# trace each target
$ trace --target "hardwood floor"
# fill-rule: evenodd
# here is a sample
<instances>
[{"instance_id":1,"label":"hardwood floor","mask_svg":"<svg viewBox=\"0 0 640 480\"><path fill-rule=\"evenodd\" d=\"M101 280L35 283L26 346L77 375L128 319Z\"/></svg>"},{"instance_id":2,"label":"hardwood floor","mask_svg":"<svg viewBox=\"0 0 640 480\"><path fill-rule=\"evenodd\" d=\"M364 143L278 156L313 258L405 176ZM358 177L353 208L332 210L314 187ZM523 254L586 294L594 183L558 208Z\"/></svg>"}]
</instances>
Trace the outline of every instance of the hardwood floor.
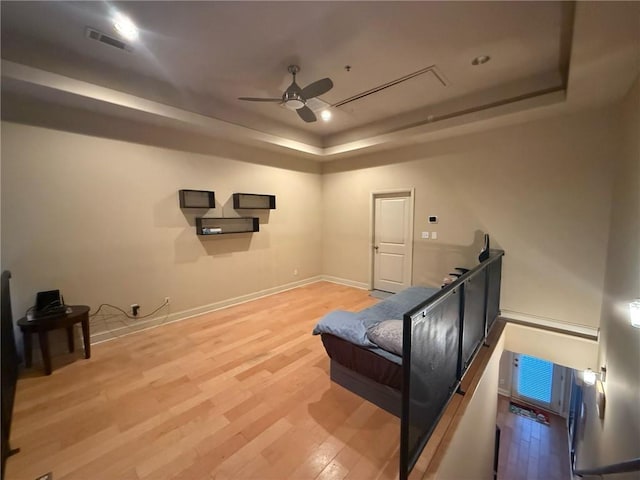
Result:
<instances>
[{"instance_id":1,"label":"hardwood floor","mask_svg":"<svg viewBox=\"0 0 640 480\"><path fill-rule=\"evenodd\" d=\"M337 479L360 480L397 478L398 462L399 420L328 380L328 359L319 337L309 334L319 317L334 309L359 310L378 302L364 291L323 281L202 316L162 326L93 346L91 360L82 360L82 352L53 358L53 375L44 377L39 365L22 373L18 384L11 439L12 446L22 450L7 461L5 480L32 480L49 471L56 480L108 480ZM506 480L528 479L569 480L566 430L559 429L562 419L554 417L550 428L508 412L508 400L500 397L498 423L503 428L499 478Z\"/></svg>"},{"instance_id":2,"label":"hardwood floor","mask_svg":"<svg viewBox=\"0 0 640 480\"><path fill-rule=\"evenodd\" d=\"M21 452L7 460L6 480L32 480L50 470L56 480L231 479L385 479L397 476L399 420L328 380L328 358L318 337L309 334L318 318L332 309L359 310L377 302L366 291L322 282L93 346L90 360L73 357L53 357L53 375L43 376L39 367L23 373L18 385L11 440L13 447L21 447Z\"/></svg>"},{"instance_id":3,"label":"hardwood floor","mask_svg":"<svg viewBox=\"0 0 640 480\"><path fill-rule=\"evenodd\" d=\"M509 398L498 395L498 418L497 423L501 430L501 440L498 471L498 478L502 480L571 480L566 423L562 417L550 414L550 426L541 424L533 420L509 412Z\"/></svg>"}]
</instances>

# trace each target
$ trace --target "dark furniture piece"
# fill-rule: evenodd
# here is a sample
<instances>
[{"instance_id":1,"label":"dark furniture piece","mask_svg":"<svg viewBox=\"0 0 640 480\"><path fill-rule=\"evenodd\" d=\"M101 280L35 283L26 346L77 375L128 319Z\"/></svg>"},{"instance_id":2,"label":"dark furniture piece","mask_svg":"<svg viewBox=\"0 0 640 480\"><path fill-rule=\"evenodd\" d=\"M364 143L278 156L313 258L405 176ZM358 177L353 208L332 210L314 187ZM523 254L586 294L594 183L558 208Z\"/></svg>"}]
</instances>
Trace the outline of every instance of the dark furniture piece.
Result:
<instances>
[{"instance_id":1,"label":"dark furniture piece","mask_svg":"<svg viewBox=\"0 0 640 480\"><path fill-rule=\"evenodd\" d=\"M500 442L501 430L497 424L496 426L495 435L494 458L494 480L498 480L499 453L500 447Z\"/></svg>"},{"instance_id":2,"label":"dark furniture piece","mask_svg":"<svg viewBox=\"0 0 640 480\"><path fill-rule=\"evenodd\" d=\"M461 388L462 379L481 346L485 344L489 332L500 312L499 307L503 250L492 250L488 258L435 293L417 301L415 306L402 314L402 366L385 358L377 358L374 351L358 345L349 345L349 341L326 333L320 335L331 361L331 380L401 418L399 480L406 480L453 395L465 395ZM397 318L395 314L381 317L379 321ZM378 306L393 300L393 296L381 301ZM357 332L357 323L350 323L352 329ZM390 311L385 305L384 311Z\"/></svg>"},{"instance_id":3,"label":"dark furniture piece","mask_svg":"<svg viewBox=\"0 0 640 480\"><path fill-rule=\"evenodd\" d=\"M12 277L9 271L3 271L1 277L1 354L1 453L1 479L4 477L6 459L11 455L17 453L19 449L11 449L9 443L13 409L18 373L19 358L16 349L11 304L9 279Z\"/></svg>"},{"instance_id":4,"label":"dark furniture piece","mask_svg":"<svg viewBox=\"0 0 640 480\"><path fill-rule=\"evenodd\" d=\"M348 341L327 333L321 333L321 339L330 359L330 376L331 380L399 418L401 413L402 366L378 355L370 350L353 344Z\"/></svg>"},{"instance_id":5,"label":"dark furniture piece","mask_svg":"<svg viewBox=\"0 0 640 480\"><path fill-rule=\"evenodd\" d=\"M276 199L275 195L242 193L233 193L233 209L276 209Z\"/></svg>"},{"instance_id":6,"label":"dark furniture piece","mask_svg":"<svg viewBox=\"0 0 640 480\"><path fill-rule=\"evenodd\" d=\"M481 346L486 343L487 336L499 313L502 259L504 252L500 250L493 250L488 258L430 298L405 314L403 320L403 373L400 451L400 480L407 480L411 471L453 395L465 395L461 388L461 381Z\"/></svg>"},{"instance_id":7,"label":"dark furniture piece","mask_svg":"<svg viewBox=\"0 0 640 480\"><path fill-rule=\"evenodd\" d=\"M50 375L52 371L48 332L56 329L65 328L67 332L67 338L69 351L73 352L75 347L74 344L73 325L81 322L83 335L85 358L90 358L90 350L89 307L84 305L73 305L68 307L69 313L64 313L57 315L29 320L25 317L21 318L17 323L22 332L24 345L25 361L25 365L27 368L31 367L32 359L32 340L31 336L34 332L38 334L39 340L44 366L45 374Z\"/></svg>"},{"instance_id":8,"label":"dark furniture piece","mask_svg":"<svg viewBox=\"0 0 640 480\"><path fill-rule=\"evenodd\" d=\"M236 233L259 232L259 218L255 217L236 217L224 218L202 217L196 217L196 230L198 235L206 236L207 235L215 235Z\"/></svg>"},{"instance_id":9,"label":"dark furniture piece","mask_svg":"<svg viewBox=\"0 0 640 480\"><path fill-rule=\"evenodd\" d=\"M215 208L215 192L211 191L193 190L184 190L179 190L179 194L180 208Z\"/></svg>"}]
</instances>

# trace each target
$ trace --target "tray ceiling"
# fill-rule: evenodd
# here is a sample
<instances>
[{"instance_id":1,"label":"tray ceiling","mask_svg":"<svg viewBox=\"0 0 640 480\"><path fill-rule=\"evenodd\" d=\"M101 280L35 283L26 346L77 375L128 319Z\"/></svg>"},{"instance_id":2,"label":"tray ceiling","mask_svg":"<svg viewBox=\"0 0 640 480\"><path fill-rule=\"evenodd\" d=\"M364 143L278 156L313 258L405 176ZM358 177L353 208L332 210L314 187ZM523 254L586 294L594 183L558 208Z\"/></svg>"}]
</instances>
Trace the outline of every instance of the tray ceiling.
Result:
<instances>
[{"instance_id":1,"label":"tray ceiling","mask_svg":"<svg viewBox=\"0 0 640 480\"><path fill-rule=\"evenodd\" d=\"M309 145L311 150L335 148L346 141L392 133L463 113L566 89L573 22L574 6L571 2L1 2L3 71L3 94L21 93L39 88L54 91L39 95L48 99L65 103L70 95L89 97L88 110L95 101L81 85L97 86L113 92L114 105L132 109L115 97L130 96L197 117ZM295 113L275 103L242 102L237 97L280 97L291 81L287 65L301 65L297 80L302 87L325 76L332 79L335 87L319 98L319 105L329 105L333 115L330 122L303 123ZM141 30L137 41L126 42L114 31L111 18L115 10L128 14ZM128 43L127 51L87 38L87 26ZM491 56L489 63L473 66L472 60L481 55ZM388 84L392 85L339 106L335 105ZM422 74L394 84L398 80L417 72ZM33 69L15 74L22 65ZM31 88L21 88L19 83L29 83Z\"/></svg>"}]
</instances>

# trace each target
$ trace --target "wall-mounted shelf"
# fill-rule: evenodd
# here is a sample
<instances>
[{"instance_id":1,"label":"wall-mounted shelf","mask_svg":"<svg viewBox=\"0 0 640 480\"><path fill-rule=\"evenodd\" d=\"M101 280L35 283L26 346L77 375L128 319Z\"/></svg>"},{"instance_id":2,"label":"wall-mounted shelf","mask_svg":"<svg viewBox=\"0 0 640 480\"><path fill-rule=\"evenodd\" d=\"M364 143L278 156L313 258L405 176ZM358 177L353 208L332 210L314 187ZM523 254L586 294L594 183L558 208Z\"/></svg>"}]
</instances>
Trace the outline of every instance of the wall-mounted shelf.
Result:
<instances>
[{"instance_id":1,"label":"wall-mounted shelf","mask_svg":"<svg viewBox=\"0 0 640 480\"><path fill-rule=\"evenodd\" d=\"M276 209L276 199L275 195L254 194L246 193L233 193L233 209Z\"/></svg>"},{"instance_id":2,"label":"wall-mounted shelf","mask_svg":"<svg viewBox=\"0 0 640 480\"><path fill-rule=\"evenodd\" d=\"M211 191L193 190L188 190L184 189L179 191L180 208L215 208L215 192Z\"/></svg>"},{"instance_id":3,"label":"wall-mounted shelf","mask_svg":"<svg viewBox=\"0 0 640 480\"><path fill-rule=\"evenodd\" d=\"M235 233L255 232L259 232L259 219L256 217L244 217L222 218L200 217L196 217L196 230L198 235L215 235Z\"/></svg>"}]
</instances>

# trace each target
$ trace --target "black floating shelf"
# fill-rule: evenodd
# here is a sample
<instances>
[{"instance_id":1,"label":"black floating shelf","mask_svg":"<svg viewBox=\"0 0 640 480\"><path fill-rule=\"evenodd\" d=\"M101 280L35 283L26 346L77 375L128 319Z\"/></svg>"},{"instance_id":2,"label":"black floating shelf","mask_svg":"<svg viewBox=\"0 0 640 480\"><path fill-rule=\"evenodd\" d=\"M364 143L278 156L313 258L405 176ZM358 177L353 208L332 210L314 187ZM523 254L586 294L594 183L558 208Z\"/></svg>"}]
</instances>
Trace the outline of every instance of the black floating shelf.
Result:
<instances>
[{"instance_id":1,"label":"black floating shelf","mask_svg":"<svg viewBox=\"0 0 640 480\"><path fill-rule=\"evenodd\" d=\"M236 233L259 232L259 218L255 217L241 217L223 218L201 217L196 217L196 230L198 235L208 236L209 235L216 235Z\"/></svg>"},{"instance_id":2,"label":"black floating shelf","mask_svg":"<svg viewBox=\"0 0 640 480\"><path fill-rule=\"evenodd\" d=\"M275 195L256 194L244 193L233 193L233 209L276 209L276 199Z\"/></svg>"},{"instance_id":3,"label":"black floating shelf","mask_svg":"<svg viewBox=\"0 0 640 480\"><path fill-rule=\"evenodd\" d=\"M215 208L215 195L214 191L188 190L179 190L180 208Z\"/></svg>"}]
</instances>

